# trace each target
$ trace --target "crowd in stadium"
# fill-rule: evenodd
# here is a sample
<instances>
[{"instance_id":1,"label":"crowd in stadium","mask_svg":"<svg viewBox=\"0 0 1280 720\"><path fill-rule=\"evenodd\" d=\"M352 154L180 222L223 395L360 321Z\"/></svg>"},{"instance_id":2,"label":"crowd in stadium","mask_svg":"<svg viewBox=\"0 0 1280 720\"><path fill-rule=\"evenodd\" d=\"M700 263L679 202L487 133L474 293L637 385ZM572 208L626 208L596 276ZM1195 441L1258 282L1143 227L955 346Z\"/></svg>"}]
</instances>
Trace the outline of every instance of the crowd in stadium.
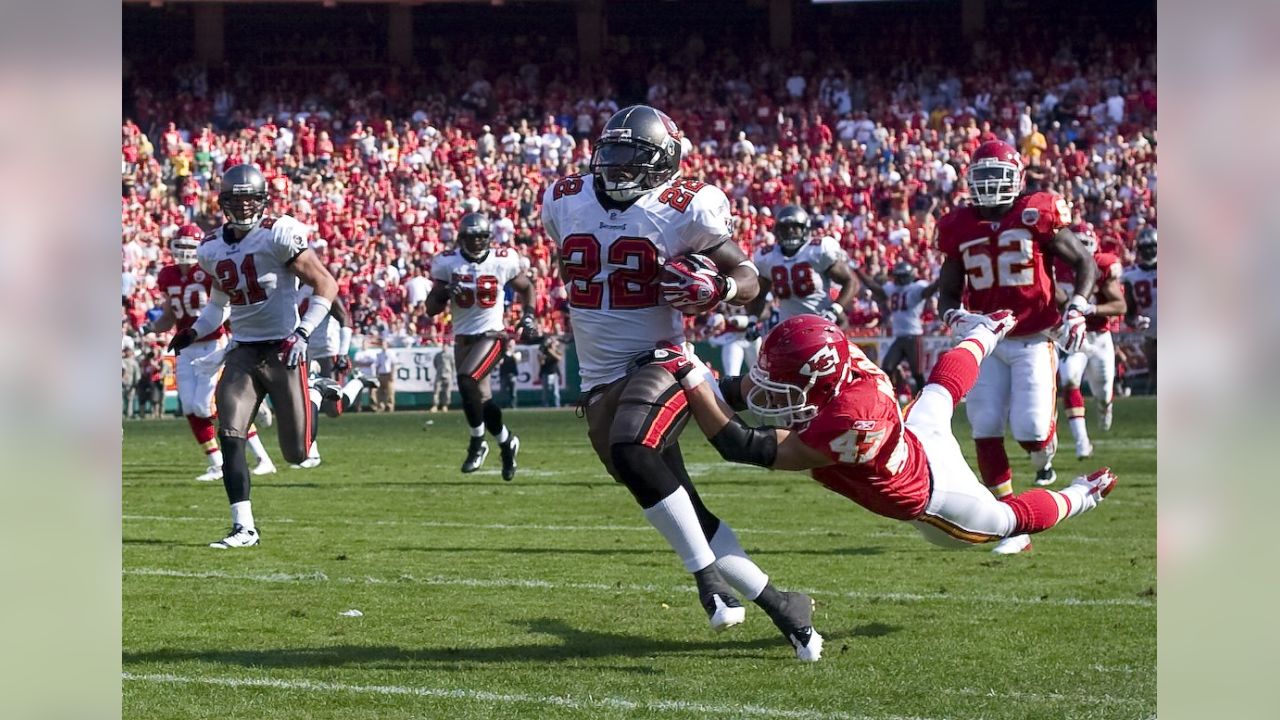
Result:
<instances>
[{"instance_id":1,"label":"crowd in stadium","mask_svg":"<svg viewBox=\"0 0 1280 720\"><path fill-rule=\"evenodd\" d=\"M357 333L401 344L437 343L447 329L447 315L429 318L424 309L432 257L453 243L456 222L465 211L480 210L492 215L496 243L514 246L529 259L537 290L537 316L546 335L571 333L552 245L539 226L539 198L549 179L586 168L594 136L623 99L607 64L591 72L580 70L569 49L525 48L524 53L460 47L449 56L472 58L467 64L406 71L392 68L341 70L336 65L272 75L263 69L149 65L132 79L122 131L122 297L124 330L145 352L164 345L147 327L162 311L155 275L168 261L166 242L187 222L209 229L218 224L218 174L225 166L255 162L270 179L274 212L287 212L313 228L314 246L337 279ZM1134 238L1145 225L1155 225L1155 48L1111 44L1102 36L1088 43L1052 42L975 54L968 62L898 62L887 52L874 68L845 66L838 58L807 53L735 53L729 44L712 51L695 37L677 53L629 52L630 67L643 66L647 92L631 99L666 109L687 137L683 172L717 184L730 198L737 221L734 239L749 253L772 242L772 217L784 203L801 203L817 218L818 233L836 237L852 261L876 276L901 259L915 265L921 278L933 279L942 260L932 242L933 222L967 194L962 174L969 154L985 139L1002 138L1023 150L1031 187L1059 192L1071 202L1078 224L1091 224L1102 248L1131 261ZM849 310L851 333L876 334L881 312L865 292ZM691 338L703 332L697 320L689 321Z\"/></svg>"}]
</instances>

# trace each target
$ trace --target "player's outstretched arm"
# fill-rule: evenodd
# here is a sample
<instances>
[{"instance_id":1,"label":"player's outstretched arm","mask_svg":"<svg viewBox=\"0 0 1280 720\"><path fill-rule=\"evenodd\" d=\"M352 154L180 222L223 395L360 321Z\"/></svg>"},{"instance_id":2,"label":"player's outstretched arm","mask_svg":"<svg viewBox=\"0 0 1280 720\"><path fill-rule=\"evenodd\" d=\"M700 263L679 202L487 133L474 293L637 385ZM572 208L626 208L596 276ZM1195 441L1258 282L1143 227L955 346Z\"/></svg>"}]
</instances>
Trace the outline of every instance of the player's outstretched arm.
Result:
<instances>
[{"instance_id":1,"label":"player's outstretched arm","mask_svg":"<svg viewBox=\"0 0 1280 720\"><path fill-rule=\"evenodd\" d=\"M518 293L521 300L522 310L523 314L527 316L532 315L536 306L536 299L534 283L530 279L527 273L522 272L507 283Z\"/></svg>"},{"instance_id":2,"label":"player's outstretched arm","mask_svg":"<svg viewBox=\"0 0 1280 720\"><path fill-rule=\"evenodd\" d=\"M751 427L736 417L730 407L714 393L709 382L704 382L686 391L691 411L699 427L724 459L731 462L756 465L773 469L798 471L811 469L831 464L829 459L803 442L797 434L786 429L766 427Z\"/></svg>"},{"instance_id":3,"label":"player's outstretched arm","mask_svg":"<svg viewBox=\"0 0 1280 720\"><path fill-rule=\"evenodd\" d=\"M859 280L871 293L874 299L882 303L888 301L887 294L881 284L876 281L859 266L853 269Z\"/></svg>"},{"instance_id":4,"label":"player's outstretched arm","mask_svg":"<svg viewBox=\"0 0 1280 720\"><path fill-rule=\"evenodd\" d=\"M176 323L176 317L170 305L166 304L163 310L162 315L150 324L151 330L158 333L167 331L174 327Z\"/></svg>"},{"instance_id":5,"label":"player's outstretched arm","mask_svg":"<svg viewBox=\"0 0 1280 720\"><path fill-rule=\"evenodd\" d=\"M307 310L300 319L296 333L305 339L330 314L333 302L337 294L337 285L336 281L315 252L308 247L294 257L288 266L293 274L303 283L313 288L313 293L309 301ZM291 342L291 349L296 342Z\"/></svg>"},{"instance_id":6,"label":"player's outstretched arm","mask_svg":"<svg viewBox=\"0 0 1280 720\"><path fill-rule=\"evenodd\" d=\"M732 279L737 287L732 298L725 299L731 304L740 306L748 304L760 294L760 286L758 269L732 239L727 238L707 254L722 274Z\"/></svg>"},{"instance_id":7,"label":"player's outstretched arm","mask_svg":"<svg viewBox=\"0 0 1280 720\"><path fill-rule=\"evenodd\" d=\"M938 292L941 285L941 279L940 277L924 287L922 293L922 298L927 300L928 299Z\"/></svg>"}]
</instances>

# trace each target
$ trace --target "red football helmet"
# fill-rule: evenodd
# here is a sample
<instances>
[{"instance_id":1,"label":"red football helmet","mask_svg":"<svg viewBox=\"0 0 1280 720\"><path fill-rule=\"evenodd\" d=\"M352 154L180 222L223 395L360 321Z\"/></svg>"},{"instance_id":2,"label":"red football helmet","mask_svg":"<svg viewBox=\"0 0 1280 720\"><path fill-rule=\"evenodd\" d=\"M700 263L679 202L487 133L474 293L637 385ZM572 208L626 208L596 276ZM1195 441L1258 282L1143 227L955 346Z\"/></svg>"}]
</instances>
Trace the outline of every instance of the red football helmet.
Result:
<instances>
[{"instance_id":1,"label":"red football helmet","mask_svg":"<svg viewBox=\"0 0 1280 720\"><path fill-rule=\"evenodd\" d=\"M204 235L200 228L192 224L188 224L181 227L175 236L170 242L170 252L176 264L186 266L194 265L197 261L197 249L201 242Z\"/></svg>"},{"instance_id":2,"label":"red football helmet","mask_svg":"<svg viewBox=\"0 0 1280 720\"><path fill-rule=\"evenodd\" d=\"M754 385L747 393L746 401L750 409L763 419L778 425L792 427L809 422L817 415L821 406L836 396L856 375L846 336L834 323L815 315L798 315L783 322L771 331L763 344L756 364L748 374Z\"/></svg>"},{"instance_id":3,"label":"red football helmet","mask_svg":"<svg viewBox=\"0 0 1280 720\"><path fill-rule=\"evenodd\" d=\"M982 143L974 153L966 172L967 185L974 204L981 207L998 207L1012 203L1023 190L1023 164L1020 154L1009 144L997 140Z\"/></svg>"}]
</instances>

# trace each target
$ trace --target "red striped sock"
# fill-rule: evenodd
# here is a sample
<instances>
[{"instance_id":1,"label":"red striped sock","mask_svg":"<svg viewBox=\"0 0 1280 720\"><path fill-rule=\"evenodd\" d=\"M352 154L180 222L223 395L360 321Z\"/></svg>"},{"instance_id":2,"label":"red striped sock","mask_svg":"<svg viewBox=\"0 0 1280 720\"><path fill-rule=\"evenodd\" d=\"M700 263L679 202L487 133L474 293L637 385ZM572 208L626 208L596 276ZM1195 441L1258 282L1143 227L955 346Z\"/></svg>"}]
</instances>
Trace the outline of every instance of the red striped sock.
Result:
<instances>
[{"instance_id":1,"label":"red striped sock","mask_svg":"<svg viewBox=\"0 0 1280 720\"><path fill-rule=\"evenodd\" d=\"M1034 489L1003 500L1013 511L1016 519L1015 534L1037 533L1048 529L1057 524L1063 515L1060 500L1064 502L1068 513L1070 512L1070 501L1060 493L1043 489Z\"/></svg>"},{"instance_id":2,"label":"red striped sock","mask_svg":"<svg viewBox=\"0 0 1280 720\"><path fill-rule=\"evenodd\" d=\"M953 399L953 404L958 404L977 381L979 373L979 363L972 353L962 348L955 348L942 354L929 375L928 383L940 385L950 393Z\"/></svg>"},{"instance_id":3,"label":"red striped sock","mask_svg":"<svg viewBox=\"0 0 1280 720\"><path fill-rule=\"evenodd\" d=\"M1010 486L1012 473L1007 454L1005 450L1003 438L980 438L975 440L979 470L983 483L1000 499L1013 493Z\"/></svg>"}]
</instances>

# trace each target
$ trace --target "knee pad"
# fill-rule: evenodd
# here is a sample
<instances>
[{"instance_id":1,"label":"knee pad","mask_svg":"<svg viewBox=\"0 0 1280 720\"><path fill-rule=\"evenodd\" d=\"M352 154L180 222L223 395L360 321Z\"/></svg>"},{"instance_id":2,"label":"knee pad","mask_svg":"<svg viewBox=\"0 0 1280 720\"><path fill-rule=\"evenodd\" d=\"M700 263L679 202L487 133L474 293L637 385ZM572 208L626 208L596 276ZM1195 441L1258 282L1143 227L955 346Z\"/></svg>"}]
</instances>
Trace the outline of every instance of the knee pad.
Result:
<instances>
[{"instance_id":1,"label":"knee pad","mask_svg":"<svg viewBox=\"0 0 1280 720\"><path fill-rule=\"evenodd\" d=\"M633 495L642 508L652 507L675 491L681 485L675 476L665 464L660 453L655 449L636 443L616 443L610 446L610 453L617 479L624 484Z\"/></svg>"}]
</instances>

